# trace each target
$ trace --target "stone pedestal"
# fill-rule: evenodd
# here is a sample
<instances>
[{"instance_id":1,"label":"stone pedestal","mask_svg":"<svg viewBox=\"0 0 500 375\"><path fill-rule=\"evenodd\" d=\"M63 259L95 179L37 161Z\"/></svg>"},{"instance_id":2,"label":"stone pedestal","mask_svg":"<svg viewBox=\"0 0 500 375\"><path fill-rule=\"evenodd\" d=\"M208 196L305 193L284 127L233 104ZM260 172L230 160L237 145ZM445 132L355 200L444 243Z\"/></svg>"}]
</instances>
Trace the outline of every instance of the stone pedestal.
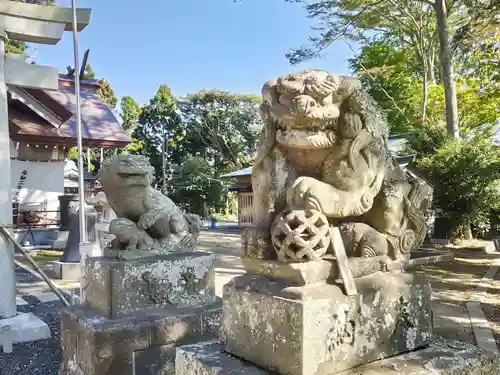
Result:
<instances>
[{"instance_id":1,"label":"stone pedestal","mask_svg":"<svg viewBox=\"0 0 500 375\"><path fill-rule=\"evenodd\" d=\"M155 257L121 260L103 257L87 259L86 266L87 283L85 287L86 301L84 305L68 307L63 313L61 319L61 345L63 349L63 357L60 375L104 375L113 374L128 375L138 374L175 375L174 359L176 346L192 343L218 335L221 312L221 303L214 294L214 254L200 252L163 255Z\"/></svg>"},{"instance_id":2,"label":"stone pedestal","mask_svg":"<svg viewBox=\"0 0 500 375\"><path fill-rule=\"evenodd\" d=\"M432 336L430 296L431 292L429 283L415 275L396 272L386 272L355 279L358 295L346 296L338 286L325 284L312 284L298 287L283 280L271 280L261 276L246 275L236 278L224 287L223 312L223 327L225 335L225 351L270 371L275 371L280 374L301 375L330 375L366 363L412 350L429 344Z\"/></svg>"},{"instance_id":3,"label":"stone pedestal","mask_svg":"<svg viewBox=\"0 0 500 375\"><path fill-rule=\"evenodd\" d=\"M196 342L206 337L214 337L218 331L220 315L220 304L215 303L210 305L187 308L175 308L151 310L146 313L136 313L116 319L108 319L84 306L72 306L65 310L61 317L61 344L63 355L60 375L107 375L111 374L128 375L175 375L174 359L176 346Z\"/></svg>"},{"instance_id":4,"label":"stone pedestal","mask_svg":"<svg viewBox=\"0 0 500 375\"><path fill-rule=\"evenodd\" d=\"M204 305L214 303L216 299L214 292L214 255L210 253L194 252L124 260L103 257L99 258L89 258L86 265L87 284L85 288L87 301L94 310L106 317L112 319L151 309L175 307L186 307Z\"/></svg>"},{"instance_id":5,"label":"stone pedestal","mask_svg":"<svg viewBox=\"0 0 500 375\"><path fill-rule=\"evenodd\" d=\"M53 262L54 268L53 268L56 279L63 280L76 280L74 281L80 280L81 276L81 264L78 262L66 262L57 261Z\"/></svg>"},{"instance_id":6,"label":"stone pedestal","mask_svg":"<svg viewBox=\"0 0 500 375\"><path fill-rule=\"evenodd\" d=\"M500 360L472 345L453 341L435 341L426 348L366 364L356 368L343 371L338 375L466 375L497 375L500 364ZM183 346L177 349L176 358L176 375L270 375L272 374L248 362L224 353L219 342L208 341L192 345Z\"/></svg>"},{"instance_id":7,"label":"stone pedestal","mask_svg":"<svg viewBox=\"0 0 500 375\"><path fill-rule=\"evenodd\" d=\"M289 264L253 260L244 262L250 274L235 278L224 286L222 317L222 340L202 342L179 347L176 353L176 375L274 374L281 375L373 375L395 373L414 375L450 375L455 374L494 375L498 365L489 354L471 345L461 343L435 340L432 333L431 288L428 282L416 274L396 270L376 273L354 279L357 295L347 296L335 282L336 274L331 268L333 263L323 261Z\"/></svg>"}]
</instances>

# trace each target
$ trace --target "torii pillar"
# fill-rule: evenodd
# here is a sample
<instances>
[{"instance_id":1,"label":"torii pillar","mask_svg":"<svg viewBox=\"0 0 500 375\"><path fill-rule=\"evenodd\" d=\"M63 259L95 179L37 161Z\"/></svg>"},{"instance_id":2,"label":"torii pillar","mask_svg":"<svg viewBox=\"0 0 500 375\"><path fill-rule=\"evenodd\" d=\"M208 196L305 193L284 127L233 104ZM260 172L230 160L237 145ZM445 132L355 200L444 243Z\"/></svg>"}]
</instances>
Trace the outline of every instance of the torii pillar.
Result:
<instances>
[{"instance_id":1,"label":"torii pillar","mask_svg":"<svg viewBox=\"0 0 500 375\"><path fill-rule=\"evenodd\" d=\"M71 8L37 5L0 0L0 225L8 226L12 225L13 214L12 209L12 199L9 131L8 118L7 85L22 87L54 90L58 90L58 76L57 69L48 67L28 64L18 57L6 55L5 50L5 40L11 40L54 45L59 42L64 32L73 30L73 14ZM49 329L37 331L45 332L49 335L30 332L29 326L36 317L17 313L14 269L14 253L13 248L8 239L0 235L0 276L2 285L0 295L0 327L11 326L14 342L27 341L43 338L50 337ZM90 18L90 9L78 9L77 14L77 30L80 31L88 25Z\"/></svg>"}]
</instances>

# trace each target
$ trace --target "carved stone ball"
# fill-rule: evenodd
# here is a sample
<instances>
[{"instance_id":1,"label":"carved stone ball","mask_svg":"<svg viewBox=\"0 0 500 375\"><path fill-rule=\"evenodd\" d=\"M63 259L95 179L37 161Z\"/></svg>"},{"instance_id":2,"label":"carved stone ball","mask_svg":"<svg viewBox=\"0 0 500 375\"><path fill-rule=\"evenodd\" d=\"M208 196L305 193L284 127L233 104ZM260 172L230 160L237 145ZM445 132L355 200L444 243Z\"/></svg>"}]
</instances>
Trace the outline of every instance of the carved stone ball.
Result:
<instances>
[{"instance_id":1,"label":"carved stone ball","mask_svg":"<svg viewBox=\"0 0 500 375\"><path fill-rule=\"evenodd\" d=\"M280 261L291 262L318 260L322 258L326 253L330 245L330 236L328 218L322 213L315 210L308 210L289 208L282 211L276 218L271 228L271 237L274 248Z\"/></svg>"}]
</instances>

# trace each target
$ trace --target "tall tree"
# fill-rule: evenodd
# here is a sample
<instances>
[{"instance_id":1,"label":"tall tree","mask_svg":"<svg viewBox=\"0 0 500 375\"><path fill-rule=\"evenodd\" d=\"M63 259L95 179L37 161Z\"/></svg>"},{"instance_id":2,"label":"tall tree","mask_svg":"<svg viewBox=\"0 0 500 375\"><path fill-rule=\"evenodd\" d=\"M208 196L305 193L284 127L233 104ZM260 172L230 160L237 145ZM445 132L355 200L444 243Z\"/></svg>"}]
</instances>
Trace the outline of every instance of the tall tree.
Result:
<instances>
[{"instance_id":1,"label":"tall tree","mask_svg":"<svg viewBox=\"0 0 500 375\"><path fill-rule=\"evenodd\" d=\"M222 171L251 164L255 155L255 147L262 125L258 115L258 110L260 98L253 95L244 95L218 90L204 90L190 95L180 104L186 129L186 138L184 142L186 148L193 155L198 155L205 158L214 165L216 171Z\"/></svg>"},{"instance_id":2,"label":"tall tree","mask_svg":"<svg viewBox=\"0 0 500 375\"><path fill-rule=\"evenodd\" d=\"M187 156L181 164L174 167L170 183L172 186L172 195L177 203L186 205L188 210L193 213L207 215L206 208L212 209L220 207L222 199L225 193L221 181L215 178L216 173L214 168L205 158L198 156Z\"/></svg>"},{"instance_id":3,"label":"tall tree","mask_svg":"<svg viewBox=\"0 0 500 375\"><path fill-rule=\"evenodd\" d=\"M436 14L437 26L438 26L440 61L442 72L446 109L446 122L448 135L455 139L460 139L458 120L458 109L456 85L453 61L452 49L449 22L449 12L448 5L445 0L434 0L433 5Z\"/></svg>"},{"instance_id":4,"label":"tall tree","mask_svg":"<svg viewBox=\"0 0 500 375\"><path fill-rule=\"evenodd\" d=\"M123 121L123 127L127 134L131 134L133 133L141 114L141 109L138 103L130 96L122 97L120 104L121 110L121 117Z\"/></svg>"},{"instance_id":5,"label":"tall tree","mask_svg":"<svg viewBox=\"0 0 500 375\"><path fill-rule=\"evenodd\" d=\"M157 177L160 177L160 185L164 193L168 193L168 175L167 170L170 169L169 164L179 161L180 157L174 153L180 149L176 145L178 139L183 137L183 130L181 126L181 119L179 111L177 98L173 95L170 89L167 85L161 85L155 95L146 106L142 108L137 125L134 131L133 136L144 143L143 153L149 157L152 164L155 168Z\"/></svg>"},{"instance_id":6,"label":"tall tree","mask_svg":"<svg viewBox=\"0 0 500 375\"><path fill-rule=\"evenodd\" d=\"M365 42L376 38L395 38L413 48L422 66L422 81L424 92L424 104L426 101L428 84L432 83L435 61L436 47L439 46L439 58L440 70L445 93L447 128L449 136L458 138L458 110L452 54L456 46L452 45L454 36L451 31L450 23L453 23L453 30L460 30L463 25L470 23L474 13L484 5L485 1L475 0L457 0L452 3L447 3L443 0L427 1L423 0L318 0L311 2L304 0L286 0L290 2L298 2L303 4L310 18L319 21L315 29L320 32L319 36L310 38L311 45L301 47L287 54L289 60L293 63L318 56L335 41L344 38ZM496 7L490 7L488 14L493 22ZM421 117L426 118L424 109ZM456 43L464 39L457 38Z\"/></svg>"},{"instance_id":7,"label":"tall tree","mask_svg":"<svg viewBox=\"0 0 500 375\"><path fill-rule=\"evenodd\" d=\"M88 63L87 63L84 70L84 78L91 79L95 78L96 77L96 73L93 70L90 64Z\"/></svg>"},{"instance_id":8,"label":"tall tree","mask_svg":"<svg viewBox=\"0 0 500 375\"><path fill-rule=\"evenodd\" d=\"M392 44L386 44L376 41L362 46L360 54L349 60L350 68L358 74L363 85L379 104L387 116L389 125L392 133L419 132L419 128L426 124L425 131L433 132L436 127L445 127L446 119L445 114L444 91L441 85L434 84L429 86L429 102L426 121L422 122L419 117L419 107L421 100L418 78L418 65L412 57L412 51L398 48ZM463 74L458 77L457 97L458 117L458 123L461 136L469 136L473 133L488 131L495 123L498 116L498 104L500 100L500 91L495 86L490 84L491 76L490 72L494 70L495 61L490 64L484 63L484 74L463 68L461 63L457 65ZM428 139L425 135L421 140Z\"/></svg>"},{"instance_id":9,"label":"tall tree","mask_svg":"<svg viewBox=\"0 0 500 375\"><path fill-rule=\"evenodd\" d=\"M110 82L102 78L99 82L99 87L97 91L97 94L106 105L111 109L115 109L118 100Z\"/></svg>"},{"instance_id":10,"label":"tall tree","mask_svg":"<svg viewBox=\"0 0 500 375\"><path fill-rule=\"evenodd\" d=\"M405 46L401 47L396 43L374 41L363 46L359 54L353 58L349 59L349 67L360 79L364 87L378 103L386 115L390 129L391 134L406 133L416 123L420 123L426 121L421 111L425 101L421 97L419 66L413 50Z\"/></svg>"}]
</instances>

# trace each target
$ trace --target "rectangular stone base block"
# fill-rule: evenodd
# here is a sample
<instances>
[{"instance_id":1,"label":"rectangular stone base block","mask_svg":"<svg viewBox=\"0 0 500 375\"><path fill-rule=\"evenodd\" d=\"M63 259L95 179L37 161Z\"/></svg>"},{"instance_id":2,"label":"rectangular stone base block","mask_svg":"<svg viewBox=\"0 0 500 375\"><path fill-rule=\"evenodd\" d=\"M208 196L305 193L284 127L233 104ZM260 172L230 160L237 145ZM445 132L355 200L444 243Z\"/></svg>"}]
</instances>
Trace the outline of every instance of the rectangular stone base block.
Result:
<instances>
[{"instance_id":1,"label":"rectangular stone base block","mask_svg":"<svg viewBox=\"0 0 500 375\"><path fill-rule=\"evenodd\" d=\"M126 260L122 259L99 257L87 259L86 267L87 283L85 289L86 301L92 309L106 317L113 319L132 313L160 307L168 308L174 306L192 306L208 304L215 302L214 272L214 254L201 252L189 252Z\"/></svg>"},{"instance_id":2,"label":"rectangular stone base block","mask_svg":"<svg viewBox=\"0 0 500 375\"><path fill-rule=\"evenodd\" d=\"M409 273L385 272L355 279L358 295L346 296L338 286L325 284L315 284L298 287L283 281L272 280L259 276L245 275L234 279L224 286L222 331L225 335L225 351L268 370L284 375L329 375L370 362L413 350L429 343L432 337L431 286L425 279Z\"/></svg>"},{"instance_id":3,"label":"rectangular stone base block","mask_svg":"<svg viewBox=\"0 0 500 375\"><path fill-rule=\"evenodd\" d=\"M339 375L466 375L498 375L500 360L470 344L453 341L435 341L426 348L377 361L339 373ZM222 351L219 342L204 342L177 348L175 364L177 375L270 375L272 374L248 362L241 360Z\"/></svg>"},{"instance_id":4,"label":"rectangular stone base block","mask_svg":"<svg viewBox=\"0 0 500 375\"><path fill-rule=\"evenodd\" d=\"M63 262L57 261L53 263L53 268L56 278L60 280L80 280L82 267L80 262Z\"/></svg>"},{"instance_id":5,"label":"rectangular stone base block","mask_svg":"<svg viewBox=\"0 0 500 375\"><path fill-rule=\"evenodd\" d=\"M175 375L175 350L177 346L196 342L210 337L214 338L219 336L221 309L220 300L214 304L187 308L172 308L135 314L117 319L106 319L88 308L81 306L72 306L65 309L61 317L61 338L62 358L60 375Z\"/></svg>"},{"instance_id":6,"label":"rectangular stone base block","mask_svg":"<svg viewBox=\"0 0 500 375\"><path fill-rule=\"evenodd\" d=\"M13 343L29 342L34 341L47 339L51 337L51 332L49 326L41 319L32 313L18 313L16 316L4 319L0 319L0 330L4 327L10 327L10 337Z\"/></svg>"}]
</instances>

